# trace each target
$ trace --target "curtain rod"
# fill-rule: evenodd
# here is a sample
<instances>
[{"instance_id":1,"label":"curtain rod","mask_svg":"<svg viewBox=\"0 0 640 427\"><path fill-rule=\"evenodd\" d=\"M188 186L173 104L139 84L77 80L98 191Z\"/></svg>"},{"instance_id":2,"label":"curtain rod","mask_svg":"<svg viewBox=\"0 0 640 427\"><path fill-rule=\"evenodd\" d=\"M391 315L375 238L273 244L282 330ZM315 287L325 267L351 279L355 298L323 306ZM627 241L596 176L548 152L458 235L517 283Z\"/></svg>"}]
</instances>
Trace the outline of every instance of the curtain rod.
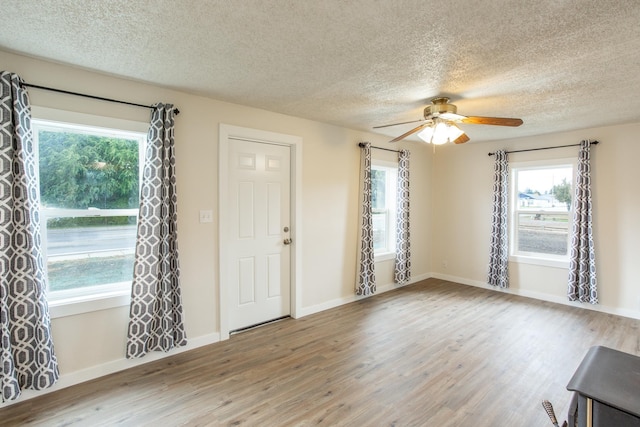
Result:
<instances>
[{"instance_id":1,"label":"curtain rod","mask_svg":"<svg viewBox=\"0 0 640 427\"><path fill-rule=\"evenodd\" d=\"M543 150L561 148L567 147L580 146L580 144L570 144L568 145L567 145L547 147L528 149L510 151L506 151L507 154L512 153L525 152ZM589 144L593 145L596 145L600 142L596 140L597 141L593 141ZM495 155L495 152L491 152L487 155L491 156Z\"/></svg>"},{"instance_id":2,"label":"curtain rod","mask_svg":"<svg viewBox=\"0 0 640 427\"><path fill-rule=\"evenodd\" d=\"M399 153L400 152L399 150L395 150L386 148L372 146L369 148L375 149L387 151ZM364 143L358 143L359 148L364 146Z\"/></svg>"},{"instance_id":3,"label":"curtain rod","mask_svg":"<svg viewBox=\"0 0 640 427\"><path fill-rule=\"evenodd\" d=\"M117 103L149 109L155 108L152 106L125 101L102 97L75 92L59 89L43 86L28 83L24 82L23 86L55 92L65 94L78 96L97 100L110 102ZM176 115L179 114L178 108L174 108L174 112Z\"/></svg>"}]
</instances>

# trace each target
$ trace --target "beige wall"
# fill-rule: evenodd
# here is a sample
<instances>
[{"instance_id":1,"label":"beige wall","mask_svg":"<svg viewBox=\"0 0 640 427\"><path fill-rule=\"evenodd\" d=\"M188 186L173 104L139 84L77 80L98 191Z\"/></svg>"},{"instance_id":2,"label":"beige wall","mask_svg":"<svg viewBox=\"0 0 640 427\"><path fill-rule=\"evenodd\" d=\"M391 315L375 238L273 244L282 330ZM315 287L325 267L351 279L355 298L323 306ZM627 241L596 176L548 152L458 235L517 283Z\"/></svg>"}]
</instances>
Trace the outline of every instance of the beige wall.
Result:
<instances>
[{"instance_id":1,"label":"beige wall","mask_svg":"<svg viewBox=\"0 0 640 427\"><path fill-rule=\"evenodd\" d=\"M582 139L598 140L600 144L592 148L592 193L594 201L594 234L600 305L586 307L640 319L640 288L636 263L640 258L640 199L638 195L640 147L637 136L640 132L640 124L629 124L527 138L438 148L433 160L433 218L432 263L434 276L473 285L485 287L491 227L493 166L494 157L489 157L487 153L500 149L513 150L580 143ZM547 300L568 304L566 297L567 269L554 268L510 262L511 292ZM576 157L578 147L509 154L510 162Z\"/></svg>"},{"instance_id":2,"label":"beige wall","mask_svg":"<svg viewBox=\"0 0 640 427\"><path fill-rule=\"evenodd\" d=\"M199 224L199 210L208 208L217 214L217 176L219 123L299 136L303 139L301 232L303 240L301 314L307 314L354 300L356 268L359 161L358 142L367 140L378 146L389 146L385 137L233 104L68 67L0 51L0 69L15 72L30 83L146 104L157 102L174 103L181 111L175 122L179 222L178 226L182 285L186 332L191 347L214 342L219 338L217 257L218 253L217 218L210 224ZM62 386L127 367L140 362L124 360L128 310L126 306L53 319L53 335L62 375ZM414 278L427 277L430 271L430 151L423 146L407 143L395 146L410 148L412 152L412 184L411 215L415 220L412 227ZM143 109L31 89L31 105L123 119L147 122L150 113ZM382 291L393 287L390 262L379 265L378 284ZM164 355L155 354L145 357L144 362Z\"/></svg>"}]
</instances>

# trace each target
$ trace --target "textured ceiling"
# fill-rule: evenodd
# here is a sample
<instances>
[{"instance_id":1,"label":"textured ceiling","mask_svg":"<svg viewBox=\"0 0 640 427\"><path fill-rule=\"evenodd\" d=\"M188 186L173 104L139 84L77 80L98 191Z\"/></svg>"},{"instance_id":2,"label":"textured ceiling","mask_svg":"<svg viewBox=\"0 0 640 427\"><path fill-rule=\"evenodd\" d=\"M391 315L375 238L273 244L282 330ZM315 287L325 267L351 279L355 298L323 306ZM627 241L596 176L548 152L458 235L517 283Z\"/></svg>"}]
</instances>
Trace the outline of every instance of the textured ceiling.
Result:
<instances>
[{"instance_id":1,"label":"textured ceiling","mask_svg":"<svg viewBox=\"0 0 640 427\"><path fill-rule=\"evenodd\" d=\"M521 117L525 124L518 128L471 125L463 126L473 141L515 137L640 121L640 1L636 0L460 0L440 1L420 0L238 0L216 1L194 0L3 0L0 49L133 79L253 107L367 131L378 125L421 118L422 110L433 96L448 95L464 115ZM413 126L406 125L383 129L385 135L397 136Z\"/></svg>"}]
</instances>

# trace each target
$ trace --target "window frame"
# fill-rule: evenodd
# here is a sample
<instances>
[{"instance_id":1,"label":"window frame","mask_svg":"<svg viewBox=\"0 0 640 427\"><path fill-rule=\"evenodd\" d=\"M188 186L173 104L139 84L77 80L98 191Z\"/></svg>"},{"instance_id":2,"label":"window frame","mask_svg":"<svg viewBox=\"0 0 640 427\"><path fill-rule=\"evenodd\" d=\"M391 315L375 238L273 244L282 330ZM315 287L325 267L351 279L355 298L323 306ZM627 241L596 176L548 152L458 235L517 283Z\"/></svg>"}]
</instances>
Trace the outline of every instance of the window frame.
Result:
<instances>
[{"instance_id":1,"label":"window frame","mask_svg":"<svg viewBox=\"0 0 640 427\"><path fill-rule=\"evenodd\" d=\"M378 159L372 159L371 164L371 169L385 170L386 172L391 174L392 179L386 182L385 194L393 197L386 197L385 209L375 209L372 205L372 216L376 214L376 210L383 212L387 211L386 224L386 238L388 243L383 250L374 248L374 261L377 262L394 259L396 254L396 229L397 207L397 184L398 166L397 162Z\"/></svg>"},{"instance_id":2,"label":"window frame","mask_svg":"<svg viewBox=\"0 0 640 427\"><path fill-rule=\"evenodd\" d=\"M71 129L82 132L84 130L91 134L95 130L99 135L131 138L133 134L139 142L139 185L141 185L146 139L149 123L86 114L42 107L32 106L32 128L37 156L38 152L38 130L43 128L48 129ZM62 317L128 305L130 301L132 280L116 283L69 290L51 292L47 290L47 296L51 318ZM48 277L47 264L47 219L54 217L72 217L105 216L138 216L138 209L55 209L41 207L41 219L42 247L45 264L45 271Z\"/></svg>"},{"instance_id":3,"label":"window frame","mask_svg":"<svg viewBox=\"0 0 640 427\"><path fill-rule=\"evenodd\" d=\"M546 254L535 252L518 251L518 237L519 213L536 214L560 213L558 211L553 211L542 209L525 211L518 209L518 178L517 173L523 171L551 169L562 167L572 167L571 182L571 191L573 192L576 181L577 169L577 158L562 158L560 159L538 160L533 161L515 162L509 164L509 261L513 262L568 269L570 253L569 252L571 237L571 223L573 218L574 208L574 204L572 203L569 211L560 214L567 216L568 229L567 244L567 255Z\"/></svg>"}]
</instances>

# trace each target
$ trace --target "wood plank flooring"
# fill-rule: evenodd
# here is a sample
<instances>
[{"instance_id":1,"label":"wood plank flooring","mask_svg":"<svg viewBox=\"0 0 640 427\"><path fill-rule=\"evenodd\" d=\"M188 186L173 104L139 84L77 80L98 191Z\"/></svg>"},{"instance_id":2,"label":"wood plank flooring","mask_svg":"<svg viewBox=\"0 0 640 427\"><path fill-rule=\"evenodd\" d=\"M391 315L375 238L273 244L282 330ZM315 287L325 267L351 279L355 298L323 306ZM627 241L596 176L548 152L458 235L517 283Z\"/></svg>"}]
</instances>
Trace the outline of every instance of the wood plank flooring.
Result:
<instances>
[{"instance_id":1,"label":"wood plank flooring","mask_svg":"<svg viewBox=\"0 0 640 427\"><path fill-rule=\"evenodd\" d=\"M570 397L566 385L589 347L600 344L640 356L639 331L640 321L476 288L434 279L429 280L297 320L288 319L232 336L229 340L170 357L0 409L0 424L39 426L309 426L552 426L540 403L545 398L553 402L559 419L565 419Z\"/></svg>"}]
</instances>

